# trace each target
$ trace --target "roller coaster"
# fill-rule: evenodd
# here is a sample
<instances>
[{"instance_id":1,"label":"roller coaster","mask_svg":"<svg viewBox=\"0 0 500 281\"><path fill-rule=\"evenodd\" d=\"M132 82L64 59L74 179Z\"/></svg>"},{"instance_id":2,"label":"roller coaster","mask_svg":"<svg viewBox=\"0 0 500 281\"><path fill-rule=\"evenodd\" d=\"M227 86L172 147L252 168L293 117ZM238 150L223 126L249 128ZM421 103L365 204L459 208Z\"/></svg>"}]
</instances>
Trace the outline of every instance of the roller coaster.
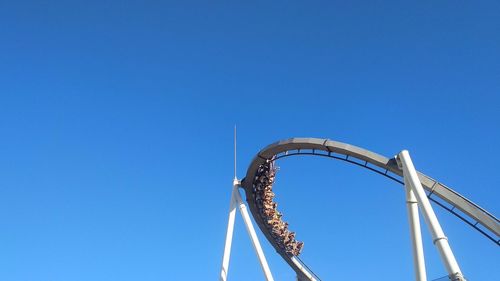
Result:
<instances>
[{"instance_id":1,"label":"roller coaster","mask_svg":"<svg viewBox=\"0 0 500 281\"><path fill-rule=\"evenodd\" d=\"M325 157L338 160L364 168L398 183L404 186L405 190L412 245L415 281L427 281L419 216L419 209L428 227L433 240L448 275L446 280L461 281L466 280L450 247L447 239L434 212L431 203L449 212L498 246L500 246L500 222L495 216L444 184L416 170L408 151L404 150L390 159L365 149L348 144L327 139L309 138L293 138L274 143L264 148L254 157L247 170L246 175L241 181L236 178L236 167L230 204L229 217L220 277L220 281L226 281L229 263L236 208L240 210L266 279L268 281L274 280L250 218L250 214L268 241L295 272L298 281L313 280L321 280L299 257L303 243L295 240L295 233L287 229L289 225L281 220L281 214L277 209L272 188L276 174L274 164L276 160L288 157L307 155ZM243 201L239 189L244 189L249 210Z\"/></svg>"}]
</instances>

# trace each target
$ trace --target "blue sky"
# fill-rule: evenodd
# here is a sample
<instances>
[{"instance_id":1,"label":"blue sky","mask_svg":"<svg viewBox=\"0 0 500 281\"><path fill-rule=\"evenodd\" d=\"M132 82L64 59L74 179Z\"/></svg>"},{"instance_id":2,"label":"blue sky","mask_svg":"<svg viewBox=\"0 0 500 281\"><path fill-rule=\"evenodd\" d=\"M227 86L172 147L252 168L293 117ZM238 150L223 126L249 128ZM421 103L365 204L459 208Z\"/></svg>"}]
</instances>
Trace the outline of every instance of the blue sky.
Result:
<instances>
[{"instance_id":1,"label":"blue sky","mask_svg":"<svg viewBox=\"0 0 500 281\"><path fill-rule=\"evenodd\" d=\"M500 4L496 1L426 1L418 3L348 1L261 1L252 3L188 1L2 1L0 11L0 280L217 280L221 262L233 170L232 136L234 123L238 126L238 175L243 176L253 156L268 143L291 137L322 137L352 143L389 157L408 148L418 169L449 186L498 216L500 137ZM325 280L411 280L413 273L403 188L392 182L361 169L331 160L305 157L281 160L275 191L285 219L305 243L302 258ZM448 213L436 210L463 272L471 280L488 280L500 274L498 247ZM237 220L229 280L264 280L240 217ZM425 228L424 234L429 280L446 275ZM262 241L276 280L293 280L293 273L267 243Z\"/></svg>"}]
</instances>

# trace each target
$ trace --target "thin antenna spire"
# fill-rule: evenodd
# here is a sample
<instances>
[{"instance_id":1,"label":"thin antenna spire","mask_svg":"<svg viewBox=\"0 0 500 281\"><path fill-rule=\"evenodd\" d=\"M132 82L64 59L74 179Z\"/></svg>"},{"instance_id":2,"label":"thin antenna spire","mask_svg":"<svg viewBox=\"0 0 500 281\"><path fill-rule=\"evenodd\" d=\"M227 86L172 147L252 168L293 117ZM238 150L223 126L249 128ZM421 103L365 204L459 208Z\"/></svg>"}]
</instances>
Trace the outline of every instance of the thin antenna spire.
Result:
<instances>
[{"instance_id":1,"label":"thin antenna spire","mask_svg":"<svg viewBox=\"0 0 500 281\"><path fill-rule=\"evenodd\" d=\"M237 147L237 143L236 132L237 134L236 128L236 124L234 127L234 179L237 179Z\"/></svg>"}]
</instances>

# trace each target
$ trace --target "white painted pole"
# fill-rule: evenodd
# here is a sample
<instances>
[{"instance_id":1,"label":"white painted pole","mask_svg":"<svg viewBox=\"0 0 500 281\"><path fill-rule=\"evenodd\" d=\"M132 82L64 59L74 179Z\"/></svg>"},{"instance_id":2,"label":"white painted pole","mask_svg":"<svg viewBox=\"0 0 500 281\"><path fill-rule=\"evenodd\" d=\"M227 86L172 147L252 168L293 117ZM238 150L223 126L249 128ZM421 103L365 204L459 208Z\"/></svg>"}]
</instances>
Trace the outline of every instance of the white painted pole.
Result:
<instances>
[{"instance_id":1,"label":"white painted pole","mask_svg":"<svg viewBox=\"0 0 500 281\"><path fill-rule=\"evenodd\" d=\"M452 281L458 281L465 280L453 253L449 245L447 238L444 233L435 214L423 188L408 151L404 150L399 153L404 175L404 178L407 178L410 185L418 201L419 205L432 236L433 242L438 249L441 258Z\"/></svg>"},{"instance_id":2,"label":"white painted pole","mask_svg":"<svg viewBox=\"0 0 500 281\"><path fill-rule=\"evenodd\" d=\"M415 281L427 281L425 263L423 247L420 224L417 200L406 177L405 178L406 200L410 230L410 235L412 246L413 258L415 274Z\"/></svg>"},{"instance_id":3,"label":"white painted pole","mask_svg":"<svg viewBox=\"0 0 500 281\"><path fill-rule=\"evenodd\" d=\"M231 250L235 219L236 209L236 204L234 196L237 191L238 186L233 183L233 187L230 200L229 216L228 221L224 251L220 276L220 281L226 281L227 279Z\"/></svg>"},{"instance_id":4,"label":"white painted pole","mask_svg":"<svg viewBox=\"0 0 500 281\"><path fill-rule=\"evenodd\" d=\"M234 192L234 198L242 216L246 226L246 228L249 234L253 244L253 246L259 259L260 264L265 275L267 281L274 281L273 277L266 259L261 246L254 228L248 211L241 197L241 194L237 188ZM235 178L235 182L239 185L239 183Z\"/></svg>"},{"instance_id":5,"label":"white painted pole","mask_svg":"<svg viewBox=\"0 0 500 281\"><path fill-rule=\"evenodd\" d=\"M313 281L317 281L309 271L299 262L295 256L292 256L291 261L295 264L297 268L299 268L306 277L307 278L308 278L307 280ZM297 276L297 281L301 281L305 279L302 278L299 278L299 276Z\"/></svg>"}]
</instances>

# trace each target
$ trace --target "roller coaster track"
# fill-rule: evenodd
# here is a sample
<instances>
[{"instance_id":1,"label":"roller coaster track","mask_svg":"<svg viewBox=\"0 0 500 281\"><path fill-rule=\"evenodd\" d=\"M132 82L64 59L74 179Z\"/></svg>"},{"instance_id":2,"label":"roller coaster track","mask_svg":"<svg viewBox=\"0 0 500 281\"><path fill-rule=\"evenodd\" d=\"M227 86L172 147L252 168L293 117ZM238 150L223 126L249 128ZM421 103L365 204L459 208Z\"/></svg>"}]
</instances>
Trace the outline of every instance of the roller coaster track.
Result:
<instances>
[{"instance_id":1,"label":"roller coaster track","mask_svg":"<svg viewBox=\"0 0 500 281\"><path fill-rule=\"evenodd\" d=\"M276 250L297 274L299 280L311 280L310 271L301 260L285 251L276 241L260 215L256 202L254 190L254 181L259 167L268 161L294 156L309 155L333 158L365 168L399 183L403 185L403 171L398 165L396 158L388 158L362 148L348 144L327 139L309 138L293 138L274 143L261 150L253 159L241 184L245 191L247 202L253 217L266 238ZM496 244L500 246L500 227L499 220L492 214L450 188L422 173L418 172L418 177L430 200L454 215Z\"/></svg>"}]
</instances>

